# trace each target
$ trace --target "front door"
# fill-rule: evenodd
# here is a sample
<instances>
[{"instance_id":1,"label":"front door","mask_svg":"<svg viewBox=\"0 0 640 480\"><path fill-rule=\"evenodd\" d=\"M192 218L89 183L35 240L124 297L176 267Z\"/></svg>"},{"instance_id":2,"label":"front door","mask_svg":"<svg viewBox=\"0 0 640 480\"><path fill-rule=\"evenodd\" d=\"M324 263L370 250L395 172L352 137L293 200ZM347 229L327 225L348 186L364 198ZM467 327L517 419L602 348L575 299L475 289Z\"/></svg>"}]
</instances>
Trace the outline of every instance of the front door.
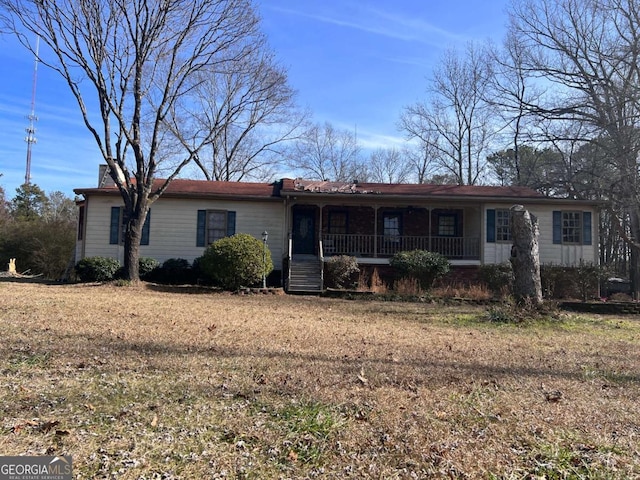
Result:
<instances>
[{"instance_id":1,"label":"front door","mask_svg":"<svg viewBox=\"0 0 640 480\"><path fill-rule=\"evenodd\" d=\"M315 254L315 210L300 210L293 210L293 226L292 231L293 253L296 254Z\"/></svg>"}]
</instances>

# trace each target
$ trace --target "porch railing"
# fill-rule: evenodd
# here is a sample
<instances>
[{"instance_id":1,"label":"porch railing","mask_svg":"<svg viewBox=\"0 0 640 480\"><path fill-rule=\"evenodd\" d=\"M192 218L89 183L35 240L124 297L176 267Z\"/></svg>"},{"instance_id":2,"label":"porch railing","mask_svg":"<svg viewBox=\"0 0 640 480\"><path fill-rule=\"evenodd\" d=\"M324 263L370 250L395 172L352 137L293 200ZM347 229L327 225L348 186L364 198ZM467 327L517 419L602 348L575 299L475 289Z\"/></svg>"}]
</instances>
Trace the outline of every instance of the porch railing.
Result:
<instances>
[{"instance_id":1,"label":"porch railing","mask_svg":"<svg viewBox=\"0 0 640 480\"><path fill-rule=\"evenodd\" d=\"M431 251L439 253L450 259L480 259L480 241L478 237L451 237L429 236L398 236L347 234L323 234L323 241L324 255L328 256L335 255L350 255L358 257L389 257L400 251L407 251L419 249Z\"/></svg>"}]
</instances>

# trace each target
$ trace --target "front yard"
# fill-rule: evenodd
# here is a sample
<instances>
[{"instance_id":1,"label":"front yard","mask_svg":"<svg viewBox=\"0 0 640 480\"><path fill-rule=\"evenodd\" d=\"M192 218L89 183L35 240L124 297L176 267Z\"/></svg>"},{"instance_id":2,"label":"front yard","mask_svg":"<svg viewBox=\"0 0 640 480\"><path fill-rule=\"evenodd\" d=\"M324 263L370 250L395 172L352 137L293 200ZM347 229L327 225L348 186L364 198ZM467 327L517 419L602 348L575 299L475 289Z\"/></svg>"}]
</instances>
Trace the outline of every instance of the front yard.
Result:
<instances>
[{"instance_id":1,"label":"front yard","mask_svg":"<svg viewBox=\"0 0 640 480\"><path fill-rule=\"evenodd\" d=\"M639 318L569 314L542 323L502 324L488 322L485 307L363 301L299 296L235 295L144 284L138 287L89 284L65 285L0 281L0 451L4 455L73 455L75 478L188 478L631 478L640 476L640 322Z\"/></svg>"}]
</instances>

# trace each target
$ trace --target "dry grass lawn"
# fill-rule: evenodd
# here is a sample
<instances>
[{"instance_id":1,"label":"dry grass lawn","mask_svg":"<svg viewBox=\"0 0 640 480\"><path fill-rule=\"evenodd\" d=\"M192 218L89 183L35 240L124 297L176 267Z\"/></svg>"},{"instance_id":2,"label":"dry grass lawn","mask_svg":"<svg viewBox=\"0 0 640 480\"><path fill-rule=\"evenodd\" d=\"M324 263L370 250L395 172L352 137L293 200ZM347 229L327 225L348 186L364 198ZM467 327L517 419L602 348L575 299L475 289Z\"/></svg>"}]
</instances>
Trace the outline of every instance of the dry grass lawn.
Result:
<instances>
[{"instance_id":1,"label":"dry grass lawn","mask_svg":"<svg viewBox=\"0 0 640 480\"><path fill-rule=\"evenodd\" d=\"M244 296L152 286L62 285L1 281L0 286L0 454L8 455L72 454L76 479L271 478L640 478L640 321L636 318L593 317L569 315L540 323L502 324L488 322L483 307L446 307L426 304L344 300L299 296Z\"/></svg>"}]
</instances>

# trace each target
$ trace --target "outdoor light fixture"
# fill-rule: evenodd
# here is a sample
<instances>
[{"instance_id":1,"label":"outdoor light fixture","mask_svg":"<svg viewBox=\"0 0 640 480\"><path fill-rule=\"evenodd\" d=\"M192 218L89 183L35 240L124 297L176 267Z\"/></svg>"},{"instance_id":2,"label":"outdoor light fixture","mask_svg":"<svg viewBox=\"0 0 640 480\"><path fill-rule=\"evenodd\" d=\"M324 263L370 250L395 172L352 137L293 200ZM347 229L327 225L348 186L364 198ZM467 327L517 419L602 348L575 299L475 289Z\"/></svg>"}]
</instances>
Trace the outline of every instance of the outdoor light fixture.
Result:
<instances>
[{"instance_id":1,"label":"outdoor light fixture","mask_svg":"<svg viewBox=\"0 0 640 480\"><path fill-rule=\"evenodd\" d=\"M266 249L268 237L268 233L266 230L262 232L263 248L263 267L262 271L263 289L266 289Z\"/></svg>"}]
</instances>

